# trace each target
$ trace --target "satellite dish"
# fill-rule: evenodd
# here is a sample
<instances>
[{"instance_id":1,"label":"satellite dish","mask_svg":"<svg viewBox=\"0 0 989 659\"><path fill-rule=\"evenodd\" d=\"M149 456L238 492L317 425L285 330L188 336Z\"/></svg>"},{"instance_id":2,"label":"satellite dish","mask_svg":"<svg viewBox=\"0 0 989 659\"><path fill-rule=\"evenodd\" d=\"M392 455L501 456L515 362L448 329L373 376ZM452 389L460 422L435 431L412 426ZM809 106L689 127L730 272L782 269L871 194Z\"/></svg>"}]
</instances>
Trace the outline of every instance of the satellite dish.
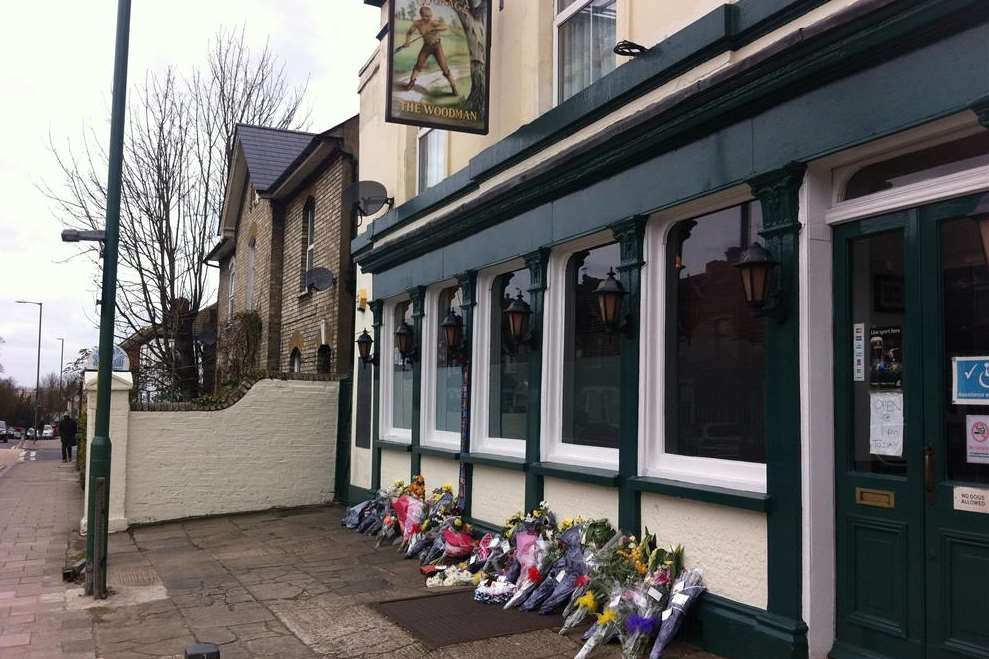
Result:
<instances>
[{"instance_id":1,"label":"satellite dish","mask_svg":"<svg viewBox=\"0 0 989 659\"><path fill-rule=\"evenodd\" d=\"M389 196L385 187L381 183L374 181L360 181L348 187L343 194L344 206L349 209L356 209L359 214L364 217L376 214L387 204L390 208L394 203L394 198Z\"/></svg>"},{"instance_id":2,"label":"satellite dish","mask_svg":"<svg viewBox=\"0 0 989 659\"><path fill-rule=\"evenodd\" d=\"M313 288L318 291L322 291L332 287L335 283L336 279L332 272L326 268L322 267L316 267L306 273L305 282L307 288Z\"/></svg>"}]
</instances>

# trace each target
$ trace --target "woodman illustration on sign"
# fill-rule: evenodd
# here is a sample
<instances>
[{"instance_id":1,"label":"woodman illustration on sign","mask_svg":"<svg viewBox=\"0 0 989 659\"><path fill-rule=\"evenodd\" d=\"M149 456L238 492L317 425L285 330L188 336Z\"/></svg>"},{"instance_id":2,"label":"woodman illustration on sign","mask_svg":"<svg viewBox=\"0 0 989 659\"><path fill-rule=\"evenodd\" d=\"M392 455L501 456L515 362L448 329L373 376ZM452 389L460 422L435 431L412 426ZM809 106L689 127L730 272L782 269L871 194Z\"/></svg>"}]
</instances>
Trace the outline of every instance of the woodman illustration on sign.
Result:
<instances>
[{"instance_id":1,"label":"woodman illustration on sign","mask_svg":"<svg viewBox=\"0 0 989 659\"><path fill-rule=\"evenodd\" d=\"M490 28L491 19L490 0L396 0L391 3L388 48L388 84L386 120L394 123L433 127L456 131L486 134L488 130Z\"/></svg>"}]
</instances>

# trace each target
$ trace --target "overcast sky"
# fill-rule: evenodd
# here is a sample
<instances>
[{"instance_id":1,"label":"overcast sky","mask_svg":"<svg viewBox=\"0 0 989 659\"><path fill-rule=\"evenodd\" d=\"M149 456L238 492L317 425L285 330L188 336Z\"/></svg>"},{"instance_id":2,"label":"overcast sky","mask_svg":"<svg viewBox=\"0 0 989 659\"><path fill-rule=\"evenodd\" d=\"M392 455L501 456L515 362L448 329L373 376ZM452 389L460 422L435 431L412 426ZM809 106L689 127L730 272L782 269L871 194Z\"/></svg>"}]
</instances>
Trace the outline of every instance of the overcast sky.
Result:
<instances>
[{"instance_id":1,"label":"overcast sky","mask_svg":"<svg viewBox=\"0 0 989 659\"><path fill-rule=\"evenodd\" d=\"M55 337L64 337L67 363L80 349L98 343L92 266L83 257L64 263L74 252L72 246L60 243L61 225L37 185L49 181L54 187L60 180L48 146L50 134L56 143L79 140L88 126L104 138L109 132L109 100L112 75L116 3L112 0L52 0L16 3L6 8L0 26L0 175L0 338L0 365L22 385L34 386L37 349L37 306L15 304L17 298L44 302L41 374L59 370L59 343ZM269 36L273 52L284 61L290 82L300 84L309 79L308 103L311 109L311 130L327 129L358 112L357 73L374 49L380 10L356 0L133 0L128 81L132 84L143 79L146 70L175 66L181 71L203 61L209 40L221 26L245 26L248 43L261 47Z\"/></svg>"}]
</instances>

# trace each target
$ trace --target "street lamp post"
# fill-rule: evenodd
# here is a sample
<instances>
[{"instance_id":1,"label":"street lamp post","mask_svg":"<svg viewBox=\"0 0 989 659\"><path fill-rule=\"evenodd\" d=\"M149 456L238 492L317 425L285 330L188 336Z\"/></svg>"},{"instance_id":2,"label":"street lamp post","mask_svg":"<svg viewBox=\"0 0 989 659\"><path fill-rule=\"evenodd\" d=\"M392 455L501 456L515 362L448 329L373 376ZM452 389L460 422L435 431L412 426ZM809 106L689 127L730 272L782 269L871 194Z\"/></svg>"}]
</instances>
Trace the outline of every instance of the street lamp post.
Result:
<instances>
[{"instance_id":1,"label":"street lamp post","mask_svg":"<svg viewBox=\"0 0 989 659\"><path fill-rule=\"evenodd\" d=\"M39 302L23 300L17 300L17 304L32 304L37 305L39 310L38 329L38 344L36 374L36 383L34 401L34 422L35 442L38 438L39 406L40 382L41 333L42 333L42 323L43 303Z\"/></svg>"},{"instance_id":2,"label":"street lamp post","mask_svg":"<svg viewBox=\"0 0 989 659\"><path fill-rule=\"evenodd\" d=\"M59 375L59 399L61 403L61 400L63 385L64 355L64 341L65 341L63 337L56 337L56 339L60 341L60 352Z\"/></svg>"},{"instance_id":3,"label":"street lamp post","mask_svg":"<svg viewBox=\"0 0 989 659\"><path fill-rule=\"evenodd\" d=\"M128 55L131 0L118 0L112 100L111 131L110 138L102 280L96 417L94 425L94 435L88 448L90 463L88 473L86 594L105 600L107 595L106 578L111 452L109 426L118 252L118 246Z\"/></svg>"}]
</instances>

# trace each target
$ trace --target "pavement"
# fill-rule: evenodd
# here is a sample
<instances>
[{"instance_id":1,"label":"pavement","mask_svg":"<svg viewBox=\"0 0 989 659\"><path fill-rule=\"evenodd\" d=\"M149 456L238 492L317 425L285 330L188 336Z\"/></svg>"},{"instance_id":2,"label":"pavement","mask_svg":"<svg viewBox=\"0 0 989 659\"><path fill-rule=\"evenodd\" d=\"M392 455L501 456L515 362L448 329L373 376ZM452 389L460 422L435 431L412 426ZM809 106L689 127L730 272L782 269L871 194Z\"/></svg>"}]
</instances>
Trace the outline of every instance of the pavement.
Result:
<instances>
[{"instance_id":1,"label":"pavement","mask_svg":"<svg viewBox=\"0 0 989 659\"><path fill-rule=\"evenodd\" d=\"M111 536L108 581L112 596L100 602L84 596L77 585L60 583L68 541L78 544L77 529L83 503L75 467L47 458L52 448L43 440L20 449L0 449L0 473L0 659L15 657L137 659L182 657L185 648L196 641L218 643L222 659L262 659L387 657L448 659L490 657L509 659L572 658L580 647L579 639L544 630L430 650L369 607L372 602L427 594L416 561L402 560L393 548L373 549L374 541L338 525L344 508L333 506L243 514L141 527ZM665 655L670 659L718 659L682 644ZM593 656L620 657L615 644Z\"/></svg>"}]
</instances>

